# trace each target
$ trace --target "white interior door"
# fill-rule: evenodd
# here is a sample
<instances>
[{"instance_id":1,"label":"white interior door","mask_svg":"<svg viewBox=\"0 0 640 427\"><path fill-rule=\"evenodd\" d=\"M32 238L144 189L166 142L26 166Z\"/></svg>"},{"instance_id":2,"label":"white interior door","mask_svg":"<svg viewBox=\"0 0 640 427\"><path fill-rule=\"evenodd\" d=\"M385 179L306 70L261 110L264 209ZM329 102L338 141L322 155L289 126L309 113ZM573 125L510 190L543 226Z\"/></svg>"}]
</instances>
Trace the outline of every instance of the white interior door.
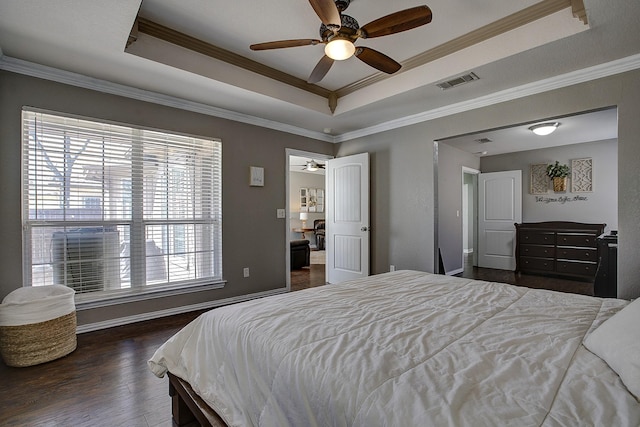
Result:
<instances>
[{"instance_id":1,"label":"white interior door","mask_svg":"<svg viewBox=\"0 0 640 427\"><path fill-rule=\"evenodd\" d=\"M479 174L478 185L478 244L479 248L478 267L508 270L515 270L515 228L514 224L522 221L522 175L521 170Z\"/></svg>"},{"instance_id":2,"label":"white interior door","mask_svg":"<svg viewBox=\"0 0 640 427\"><path fill-rule=\"evenodd\" d=\"M328 160L326 167L326 261L326 272L327 282L335 284L348 280L369 276L369 234L370 230L369 221L369 153L364 153L355 155Z\"/></svg>"}]
</instances>

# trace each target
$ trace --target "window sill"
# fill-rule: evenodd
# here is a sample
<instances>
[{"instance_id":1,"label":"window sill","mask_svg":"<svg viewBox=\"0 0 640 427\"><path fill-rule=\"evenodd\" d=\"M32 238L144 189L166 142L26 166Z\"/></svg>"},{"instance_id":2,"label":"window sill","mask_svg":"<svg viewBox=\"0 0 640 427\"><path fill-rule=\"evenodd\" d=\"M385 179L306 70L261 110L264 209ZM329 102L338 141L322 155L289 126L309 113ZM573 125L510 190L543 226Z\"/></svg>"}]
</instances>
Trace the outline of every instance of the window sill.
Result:
<instances>
[{"instance_id":1,"label":"window sill","mask_svg":"<svg viewBox=\"0 0 640 427\"><path fill-rule=\"evenodd\" d=\"M166 297L224 288L227 280L219 280L219 281L203 284L198 284L188 285L156 287L152 289L129 290L124 295L122 291L115 291L108 294L104 293L98 296L88 295L76 295L76 310L80 311L102 307L117 305Z\"/></svg>"}]
</instances>

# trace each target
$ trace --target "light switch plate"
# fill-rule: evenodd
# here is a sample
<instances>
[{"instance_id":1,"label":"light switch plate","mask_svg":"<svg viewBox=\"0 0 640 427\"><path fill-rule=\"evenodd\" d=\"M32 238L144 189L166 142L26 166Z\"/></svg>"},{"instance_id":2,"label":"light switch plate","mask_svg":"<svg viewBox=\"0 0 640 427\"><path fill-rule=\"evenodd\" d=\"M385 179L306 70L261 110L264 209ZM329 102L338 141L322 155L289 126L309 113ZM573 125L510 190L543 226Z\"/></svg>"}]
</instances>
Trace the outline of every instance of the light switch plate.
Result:
<instances>
[{"instance_id":1,"label":"light switch plate","mask_svg":"<svg viewBox=\"0 0 640 427\"><path fill-rule=\"evenodd\" d=\"M286 213L285 209L277 209L277 218L280 219L284 219L286 217Z\"/></svg>"}]
</instances>

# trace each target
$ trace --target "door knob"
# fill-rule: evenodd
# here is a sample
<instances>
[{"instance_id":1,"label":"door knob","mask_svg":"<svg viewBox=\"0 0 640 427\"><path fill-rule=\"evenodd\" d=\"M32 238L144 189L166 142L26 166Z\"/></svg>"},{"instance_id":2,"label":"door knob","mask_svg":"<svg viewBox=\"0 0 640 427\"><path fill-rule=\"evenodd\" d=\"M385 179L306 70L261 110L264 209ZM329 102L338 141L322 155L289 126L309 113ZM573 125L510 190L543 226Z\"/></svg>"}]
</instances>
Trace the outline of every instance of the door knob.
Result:
<instances>
[{"instance_id":1,"label":"door knob","mask_svg":"<svg viewBox=\"0 0 640 427\"><path fill-rule=\"evenodd\" d=\"M370 228L366 226L363 226L361 229L361 231L370 231Z\"/></svg>"}]
</instances>

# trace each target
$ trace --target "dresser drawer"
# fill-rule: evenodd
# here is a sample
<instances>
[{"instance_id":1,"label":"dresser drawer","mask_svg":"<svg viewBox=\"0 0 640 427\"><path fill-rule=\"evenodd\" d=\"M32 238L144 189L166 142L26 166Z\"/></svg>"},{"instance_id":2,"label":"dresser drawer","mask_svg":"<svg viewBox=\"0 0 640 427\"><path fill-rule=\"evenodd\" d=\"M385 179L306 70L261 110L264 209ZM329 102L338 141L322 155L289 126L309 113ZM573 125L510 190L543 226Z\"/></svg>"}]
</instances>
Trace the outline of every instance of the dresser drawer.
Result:
<instances>
[{"instance_id":1,"label":"dresser drawer","mask_svg":"<svg viewBox=\"0 0 640 427\"><path fill-rule=\"evenodd\" d=\"M580 262L562 261L556 261L556 270L558 273L576 275L587 276L594 277L596 273L597 267L597 263Z\"/></svg>"},{"instance_id":2,"label":"dresser drawer","mask_svg":"<svg viewBox=\"0 0 640 427\"><path fill-rule=\"evenodd\" d=\"M560 259L582 261L598 262L598 254L597 249L586 248L570 247L557 247L557 258Z\"/></svg>"},{"instance_id":3,"label":"dresser drawer","mask_svg":"<svg viewBox=\"0 0 640 427\"><path fill-rule=\"evenodd\" d=\"M548 259L544 258L520 257L520 269L524 271L525 270L531 270L550 271L550 272L554 271L555 262L552 258Z\"/></svg>"},{"instance_id":4,"label":"dresser drawer","mask_svg":"<svg viewBox=\"0 0 640 427\"><path fill-rule=\"evenodd\" d=\"M520 243L525 244L530 244L555 245L555 232L545 232L529 230L522 230L521 235L519 235Z\"/></svg>"},{"instance_id":5,"label":"dresser drawer","mask_svg":"<svg viewBox=\"0 0 640 427\"><path fill-rule=\"evenodd\" d=\"M568 233L557 233L557 245L560 246L590 247L595 248L596 246L596 240L597 236L590 234Z\"/></svg>"},{"instance_id":6,"label":"dresser drawer","mask_svg":"<svg viewBox=\"0 0 640 427\"><path fill-rule=\"evenodd\" d=\"M531 245L524 244L520 246L520 256L527 257L555 258L555 246Z\"/></svg>"}]
</instances>

